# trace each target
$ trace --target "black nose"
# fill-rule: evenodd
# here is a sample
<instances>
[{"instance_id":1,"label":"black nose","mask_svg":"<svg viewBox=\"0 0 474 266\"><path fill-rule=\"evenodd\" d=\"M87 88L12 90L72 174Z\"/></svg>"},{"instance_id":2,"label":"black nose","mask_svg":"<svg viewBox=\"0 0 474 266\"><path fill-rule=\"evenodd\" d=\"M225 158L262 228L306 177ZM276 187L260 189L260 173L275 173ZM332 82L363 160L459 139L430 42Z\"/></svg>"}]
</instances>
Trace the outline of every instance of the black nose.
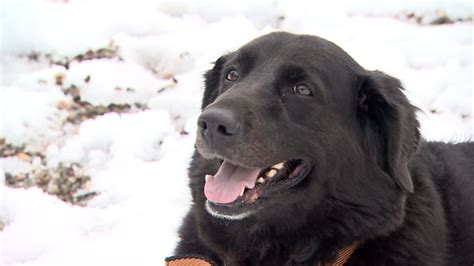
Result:
<instances>
[{"instance_id":1,"label":"black nose","mask_svg":"<svg viewBox=\"0 0 474 266\"><path fill-rule=\"evenodd\" d=\"M223 137L228 137L233 136L237 134L239 129L239 122L237 118L235 113L227 109L212 107L210 109L203 111L198 120L198 126L201 133L208 142L213 142L217 141Z\"/></svg>"}]
</instances>

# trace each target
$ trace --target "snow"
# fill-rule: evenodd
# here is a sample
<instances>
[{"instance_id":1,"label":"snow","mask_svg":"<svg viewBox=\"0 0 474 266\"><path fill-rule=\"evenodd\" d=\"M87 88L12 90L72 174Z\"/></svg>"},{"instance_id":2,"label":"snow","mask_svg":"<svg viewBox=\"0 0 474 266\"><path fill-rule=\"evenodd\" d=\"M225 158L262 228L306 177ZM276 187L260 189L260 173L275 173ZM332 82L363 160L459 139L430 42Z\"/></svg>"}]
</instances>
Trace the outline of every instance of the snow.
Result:
<instances>
[{"instance_id":1,"label":"snow","mask_svg":"<svg viewBox=\"0 0 474 266\"><path fill-rule=\"evenodd\" d=\"M31 171L32 168L30 164L17 158L18 157L8 157L0 158L0 164L3 170L13 175L24 173Z\"/></svg>"},{"instance_id":2,"label":"snow","mask_svg":"<svg viewBox=\"0 0 474 266\"><path fill-rule=\"evenodd\" d=\"M20 145L26 142L33 142L37 139L52 140L59 135L58 129L59 125L55 122L59 121L60 113L56 107L56 102L65 97L60 90L50 86L38 84L31 84L31 86L22 87L18 86L0 86L2 99L1 102L0 113L2 127L0 129L0 135L6 137L10 143Z\"/></svg>"},{"instance_id":3,"label":"snow","mask_svg":"<svg viewBox=\"0 0 474 266\"><path fill-rule=\"evenodd\" d=\"M126 63L122 61L105 59L95 59L78 63L74 62L71 64L64 81L66 87L74 85L81 88L81 99L95 105L107 105L112 103L121 104L126 103L130 104L144 102L149 98L154 96L159 89L170 86L170 82L156 78L151 71L138 64Z\"/></svg>"},{"instance_id":4,"label":"snow","mask_svg":"<svg viewBox=\"0 0 474 266\"><path fill-rule=\"evenodd\" d=\"M304 1L275 0L227 2L214 0L184 1L160 1L6 0L1 2L0 53L1 70L0 95L0 138L5 138L6 142L45 154L46 166L37 158L29 162L13 156L0 159L0 222L4 227L0 232L1 265L161 265L176 245L178 228L190 205L191 196L187 184L187 170L192 152L203 87L203 74L220 55L233 50L255 37L276 30L319 35L338 44L367 69L379 69L400 79L413 103L423 110L418 115L424 137L428 139L457 142L470 139L473 135L473 48L472 21L433 26L428 23L443 13L453 19L465 19L473 16L471 1L430 0L408 1ZM84 193L91 191L99 193L84 206L74 206L36 188L13 188L5 186L5 175L31 172L40 167L52 168L71 163L79 164L92 179ZM61 103L73 101L61 90L72 86L80 88L81 99L94 105L125 104L146 106L145 110L135 109L128 113L109 113L88 119L77 125L65 123L68 111L57 107ZM102 48L116 49L117 56L82 61L73 59L76 55ZM411 13L422 18L420 24L405 17ZM70 60L68 68L51 62ZM57 77L64 77L62 85L57 82Z\"/></svg>"}]
</instances>

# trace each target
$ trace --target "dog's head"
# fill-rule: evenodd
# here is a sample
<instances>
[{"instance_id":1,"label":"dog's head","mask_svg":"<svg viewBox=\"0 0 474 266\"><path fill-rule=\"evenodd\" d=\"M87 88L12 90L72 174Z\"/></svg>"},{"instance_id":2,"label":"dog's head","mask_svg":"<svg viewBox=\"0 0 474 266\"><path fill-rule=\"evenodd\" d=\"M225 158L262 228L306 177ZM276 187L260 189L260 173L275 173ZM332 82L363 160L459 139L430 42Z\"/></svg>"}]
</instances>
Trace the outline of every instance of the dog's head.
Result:
<instances>
[{"instance_id":1,"label":"dog's head","mask_svg":"<svg viewBox=\"0 0 474 266\"><path fill-rule=\"evenodd\" d=\"M215 63L213 69L207 72L202 112L198 120L197 151L206 159L219 162L220 166L205 177L206 209L214 216L229 219L243 219L254 215L262 219L273 220L280 216L305 215L315 209L326 210L335 204L351 204L355 206L366 206L402 204L404 193L414 190L408 167L408 162L419 142L418 123L415 117L415 109L408 101L398 80L381 72L365 70L340 48L334 44L318 37L277 32L256 39L236 51L220 57Z\"/></svg>"}]
</instances>

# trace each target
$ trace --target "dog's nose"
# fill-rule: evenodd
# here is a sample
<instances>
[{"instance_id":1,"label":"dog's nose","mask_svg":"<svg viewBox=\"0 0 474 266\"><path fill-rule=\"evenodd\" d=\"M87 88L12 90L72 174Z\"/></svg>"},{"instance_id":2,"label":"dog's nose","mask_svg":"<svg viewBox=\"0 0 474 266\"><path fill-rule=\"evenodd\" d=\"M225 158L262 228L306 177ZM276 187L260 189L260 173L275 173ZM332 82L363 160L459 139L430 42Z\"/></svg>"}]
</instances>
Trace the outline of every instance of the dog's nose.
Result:
<instances>
[{"instance_id":1,"label":"dog's nose","mask_svg":"<svg viewBox=\"0 0 474 266\"><path fill-rule=\"evenodd\" d=\"M198 119L198 127L201 133L207 141L215 141L216 138L225 137L236 135L239 129L239 122L235 113L227 109L219 108L214 107L209 109L202 112Z\"/></svg>"}]
</instances>

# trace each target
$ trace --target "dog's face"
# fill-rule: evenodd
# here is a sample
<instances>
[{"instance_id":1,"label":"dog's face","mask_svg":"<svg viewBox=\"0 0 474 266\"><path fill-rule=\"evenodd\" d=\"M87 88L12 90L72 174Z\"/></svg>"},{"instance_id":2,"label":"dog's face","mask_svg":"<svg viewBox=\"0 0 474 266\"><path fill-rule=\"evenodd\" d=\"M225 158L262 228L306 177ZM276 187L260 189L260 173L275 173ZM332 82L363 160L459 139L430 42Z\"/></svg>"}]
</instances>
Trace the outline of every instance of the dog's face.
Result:
<instances>
[{"instance_id":1,"label":"dog's face","mask_svg":"<svg viewBox=\"0 0 474 266\"><path fill-rule=\"evenodd\" d=\"M269 220L284 215L299 215L322 206L329 198L345 201L357 199L357 204L370 205L375 196L356 197L366 193L368 183L379 188L392 190L394 195L401 195L403 191L410 191L412 186L407 167L407 161L415 148L418 140L417 127L412 108L401 91L399 81L380 72L367 72L341 49L332 43L316 37L281 33L273 33L254 40L236 51L219 58L212 69L206 75L206 89L203 102L203 110L199 119L196 146L200 154L206 159L219 161L220 167L207 175L204 189L207 211L218 218L241 219L253 216ZM374 179L366 176L379 176Z\"/></svg>"}]
</instances>

